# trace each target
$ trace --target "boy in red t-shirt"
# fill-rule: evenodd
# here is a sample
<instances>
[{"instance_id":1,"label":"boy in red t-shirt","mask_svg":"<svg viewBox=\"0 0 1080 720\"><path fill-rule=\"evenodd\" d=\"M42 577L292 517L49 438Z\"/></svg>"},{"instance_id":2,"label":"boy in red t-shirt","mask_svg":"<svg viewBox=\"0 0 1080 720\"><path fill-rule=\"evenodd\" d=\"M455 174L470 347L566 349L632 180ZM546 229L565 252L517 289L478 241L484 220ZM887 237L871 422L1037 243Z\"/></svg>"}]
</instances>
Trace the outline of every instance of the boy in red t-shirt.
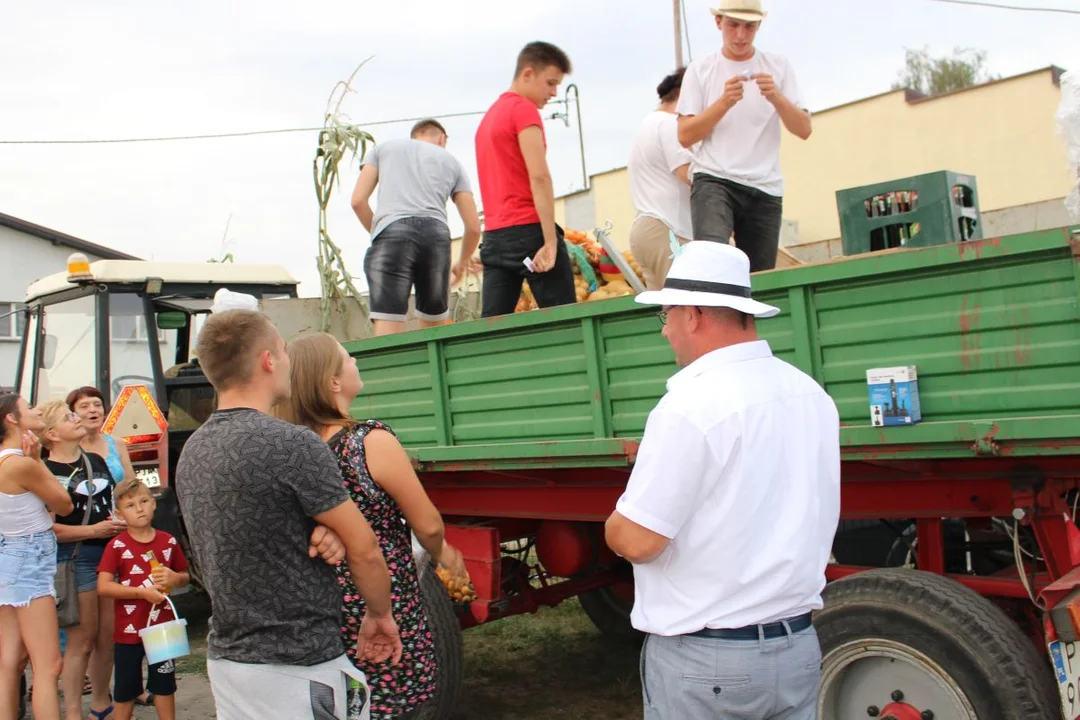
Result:
<instances>
[{"instance_id":1,"label":"boy in red t-shirt","mask_svg":"<svg viewBox=\"0 0 1080 720\"><path fill-rule=\"evenodd\" d=\"M573 303L576 299L572 271L561 228L555 224L553 186L546 160L546 143L540 110L555 96L565 75L571 72L570 60L561 49L547 42L532 42L519 53L514 80L510 90L502 94L489 109L479 125L475 139L477 168L484 215L484 233L480 254L484 269L482 296L484 317L513 313L520 295L522 279L527 279L538 305L544 307Z\"/></svg>"},{"instance_id":2,"label":"boy in red t-shirt","mask_svg":"<svg viewBox=\"0 0 1080 720\"><path fill-rule=\"evenodd\" d=\"M143 692L142 665L146 655L138 632L149 624L170 621L175 617L163 594L189 583L188 563L175 537L151 527L156 503L148 488L138 478L130 478L117 485L113 492L116 511L127 524L127 530L117 536L107 545L98 567L98 594L115 599L115 675L114 696L116 720L131 720L135 701ZM160 720L175 720L175 664L170 660L149 666L147 687Z\"/></svg>"}]
</instances>

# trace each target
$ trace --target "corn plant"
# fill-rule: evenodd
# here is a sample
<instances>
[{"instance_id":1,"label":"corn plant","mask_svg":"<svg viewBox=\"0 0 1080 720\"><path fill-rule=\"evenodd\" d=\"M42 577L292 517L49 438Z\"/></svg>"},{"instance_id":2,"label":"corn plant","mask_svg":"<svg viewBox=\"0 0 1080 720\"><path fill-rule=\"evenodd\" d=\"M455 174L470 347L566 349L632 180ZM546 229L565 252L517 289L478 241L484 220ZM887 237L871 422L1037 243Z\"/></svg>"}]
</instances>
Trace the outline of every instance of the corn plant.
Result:
<instances>
[{"instance_id":1,"label":"corn plant","mask_svg":"<svg viewBox=\"0 0 1080 720\"><path fill-rule=\"evenodd\" d=\"M367 321L368 317L367 306L344 262L341 251L331 238L328 227L327 209L334 187L340 183L339 165L346 156L362 160L369 145L375 142L373 136L350 122L341 111L342 102L352 90L352 82L360 70L371 58L356 67L347 80L338 82L330 94L324 116L324 126L319 135L319 143L313 163L313 175L316 195L319 204L317 265L321 283L322 330L327 331L330 327L330 312L332 303L351 297L356 300Z\"/></svg>"}]
</instances>

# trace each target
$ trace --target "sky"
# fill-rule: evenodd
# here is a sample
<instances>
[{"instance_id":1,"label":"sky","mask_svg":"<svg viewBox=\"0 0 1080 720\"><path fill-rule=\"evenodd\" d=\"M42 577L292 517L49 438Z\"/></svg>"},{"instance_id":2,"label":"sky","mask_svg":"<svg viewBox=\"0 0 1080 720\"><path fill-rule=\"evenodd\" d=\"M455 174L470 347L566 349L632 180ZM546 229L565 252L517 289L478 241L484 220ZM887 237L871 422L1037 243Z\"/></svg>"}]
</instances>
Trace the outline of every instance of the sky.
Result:
<instances>
[{"instance_id":1,"label":"sky","mask_svg":"<svg viewBox=\"0 0 1080 720\"><path fill-rule=\"evenodd\" d=\"M655 86L675 65L672 0L398 0L374 3L196 0L180 3L149 3L130 0L47 0L0 4L0 140L134 138L321 126L333 86L367 58L341 111L380 140L406 136L412 123L370 124L386 120L482 111L510 84L517 51L532 39L552 41L570 54L580 98L587 170L590 175L624 165L638 119L655 106ZM150 260L202 262L231 252L237 262L281 262L301 281L301 295L319 295L316 267L318 207L311 180L317 132L179 142L84 145L0 145L0 211ZM887 91L903 65L905 48L928 48L935 56L963 46L987 50L989 72L1003 77L1054 65L1080 70L1080 15L1044 14L962 6L930 0L764 0L769 15L758 34L757 47L788 56L812 111ZM359 163L341 167L342 184L329 204L330 233L359 280L368 239L348 204ZM583 188L576 115L570 121L546 120L549 154L556 195ZM711 0L685 0L690 59L718 51L721 40L708 9ZM473 143L479 115L446 119L450 149L476 181ZM1012 0L1011 4L1077 8L1078 0ZM549 105L544 118L565 108Z\"/></svg>"}]
</instances>

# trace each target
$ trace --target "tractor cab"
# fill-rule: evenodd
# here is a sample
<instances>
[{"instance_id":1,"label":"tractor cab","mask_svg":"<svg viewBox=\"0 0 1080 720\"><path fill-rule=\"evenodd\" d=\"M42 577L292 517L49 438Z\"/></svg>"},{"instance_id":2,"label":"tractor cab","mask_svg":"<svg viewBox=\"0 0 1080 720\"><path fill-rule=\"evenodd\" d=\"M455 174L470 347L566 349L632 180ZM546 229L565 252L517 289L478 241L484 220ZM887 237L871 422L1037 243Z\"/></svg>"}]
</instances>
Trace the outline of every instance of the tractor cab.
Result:
<instances>
[{"instance_id":1,"label":"tractor cab","mask_svg":"<svg viewBox=\"0 0 1080 720\"><path fill-rule=\"evenodd\" d=\"M67 270L38 280L28 288L24 310L25 328L14 386L32 405L66 397L73 388L90 385L99 389L109 407L121 406L108 418L114 425L103 429L125 439L137 474L159 495L168 487L184 442L214 410L215 395L192 354L199 328L213 306L215 292L223 288L252 295L261 300L297 297L297 282L283 266L221 263L164 263L149 261L105 260L90 263L78 252L70 257Z\"/></svg>"}]
</instances>

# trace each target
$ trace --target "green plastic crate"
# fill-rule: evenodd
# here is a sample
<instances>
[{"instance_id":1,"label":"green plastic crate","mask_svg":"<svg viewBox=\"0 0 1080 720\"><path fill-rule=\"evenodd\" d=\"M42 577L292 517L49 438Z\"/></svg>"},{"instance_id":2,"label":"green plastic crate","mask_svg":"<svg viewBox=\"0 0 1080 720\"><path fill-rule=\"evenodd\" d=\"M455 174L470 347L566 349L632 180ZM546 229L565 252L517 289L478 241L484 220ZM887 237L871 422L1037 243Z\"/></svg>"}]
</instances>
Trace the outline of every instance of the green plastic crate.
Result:
<instances>
[{"instance_id":1,"label":"green plastic crate","mask_svg":"<svg viewBox=\"0 0 1080 720\"><path fill-rule=\"evenodd\" d=\"M853 255L901 247L926 247L982 239L976 178L972 175L948 171L930 173L837 191L836 196L841 228L844 255Z\"/></svg>"}]
</instances>

